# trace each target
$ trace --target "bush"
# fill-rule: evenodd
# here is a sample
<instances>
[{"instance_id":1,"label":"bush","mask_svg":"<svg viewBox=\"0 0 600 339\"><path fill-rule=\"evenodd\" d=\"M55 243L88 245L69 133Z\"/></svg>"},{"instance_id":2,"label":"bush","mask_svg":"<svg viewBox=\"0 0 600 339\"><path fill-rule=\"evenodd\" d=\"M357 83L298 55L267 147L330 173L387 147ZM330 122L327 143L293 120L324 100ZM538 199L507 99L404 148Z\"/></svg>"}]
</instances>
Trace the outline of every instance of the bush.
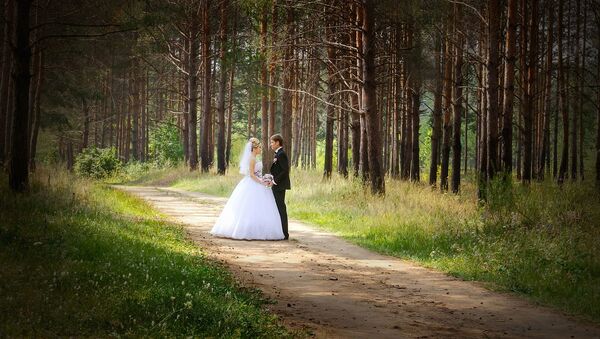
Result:
<instances>
[{"instance_id":1,"label":"bush","mask_svg":"<svg viewBox=\"0 0 600 339\"><path fill-rule=\"evenodd\" d=\"M116 150L113 148L99 149L95 147L85 149L76 157L74 169L77 174L83 177L98 179L104 179L116 173L120 169L121 164L116 154Z\"/></svg>"},{"instance_id":2,"label":"bush","mask_svg":"<svg viewBox=\"0 0 600 339\"><path fill-rule=\"evenodd\" d=\"M173 121L167 121L167 122L159 125L152 129L150 136L149 151L154 162L160 166L170 166L176 164L182 160L184 155L183 147L180 141L180 134L179 130Z\"/></svg>"}]
</instances>

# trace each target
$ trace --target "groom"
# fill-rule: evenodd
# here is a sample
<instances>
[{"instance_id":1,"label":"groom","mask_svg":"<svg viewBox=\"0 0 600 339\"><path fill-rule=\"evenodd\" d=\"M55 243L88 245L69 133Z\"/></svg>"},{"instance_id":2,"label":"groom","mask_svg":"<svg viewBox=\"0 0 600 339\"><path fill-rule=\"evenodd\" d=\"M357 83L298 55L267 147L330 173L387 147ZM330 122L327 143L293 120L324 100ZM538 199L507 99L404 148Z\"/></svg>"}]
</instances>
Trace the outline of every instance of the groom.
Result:
<instances>
[{"instance_id":1,"label":"groom","mask_svg":"<svg viewBox=\"0 0 600 339\"><path fill-rule=\"evenodd\" d=\"M285 241L289 238L288 227L287 212L285 202L285 191L290 189L289 169L289 163L288 158L283 149L283 139L280 134L276 134L270 137L270 146L275 153L273 163L270 168L270 172L273 177L272 190L280 216Z\"/></svg>"}]
</instances>

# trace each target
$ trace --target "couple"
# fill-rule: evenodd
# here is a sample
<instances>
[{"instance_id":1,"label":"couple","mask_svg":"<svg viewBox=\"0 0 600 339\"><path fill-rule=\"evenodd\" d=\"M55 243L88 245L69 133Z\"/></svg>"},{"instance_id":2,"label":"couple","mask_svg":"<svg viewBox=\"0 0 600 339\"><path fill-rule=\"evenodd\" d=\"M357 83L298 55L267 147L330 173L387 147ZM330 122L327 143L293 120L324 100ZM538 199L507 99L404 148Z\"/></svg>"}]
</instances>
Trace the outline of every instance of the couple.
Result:
<instances>
[{"instance_id":1,"label":"couple","mask_svg":"<svg viewBox=\"0 0 600 339\"><path fill-rule=\"evenodd\" d=\"M289 168L289 162L286 154L283 149L283 138L278 133L270 137L270 145L275 154L270 170L272 178L268 175L262 176L262 162L256 160L256 156L261 154L261 145L259 140L255 138L250 138L244 149L240 164L240 173L245 176L238 184L232 193L211 232L215 236L237 239L253 240L288 240L288 229L287 214L285 202L285 191L290 189Z\"/></svg>"}]
</instances>

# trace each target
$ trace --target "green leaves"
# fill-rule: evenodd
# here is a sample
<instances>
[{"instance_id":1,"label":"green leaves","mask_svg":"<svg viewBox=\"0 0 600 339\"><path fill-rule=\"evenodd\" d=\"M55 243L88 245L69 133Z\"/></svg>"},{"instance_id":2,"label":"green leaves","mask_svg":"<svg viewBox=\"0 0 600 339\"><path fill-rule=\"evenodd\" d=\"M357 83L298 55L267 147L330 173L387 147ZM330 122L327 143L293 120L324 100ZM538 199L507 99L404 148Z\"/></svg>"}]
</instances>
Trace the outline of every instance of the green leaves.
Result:
<instances>
[{"instance_id":1,"label":"green leaves","mask_svg":"<svg viewBox=\"0 0 600 339\"><path fill-rule=\"evenodd\" d=\"M175 124L174 119L171 119L163 123L152 129L150 136L149 150L153 161L159 165L171 164L175 164L179 162L183 159L183 147L180 141L180 133L178 128Z\"/></svg>"},{"instance_id":2,"label":"green leaves","mask_svg":"<svg viewBox=\"0 0 600 339\"><path fill-rule=\"evenodd\" d=\"M82 177L97 179L104 179L116 173L121 168L121 163L116 154L116 150L113 148L99 149L95 147L91 147L83 150L77 157L75 163L75 172Z\"/></svg>"}]
</instances>

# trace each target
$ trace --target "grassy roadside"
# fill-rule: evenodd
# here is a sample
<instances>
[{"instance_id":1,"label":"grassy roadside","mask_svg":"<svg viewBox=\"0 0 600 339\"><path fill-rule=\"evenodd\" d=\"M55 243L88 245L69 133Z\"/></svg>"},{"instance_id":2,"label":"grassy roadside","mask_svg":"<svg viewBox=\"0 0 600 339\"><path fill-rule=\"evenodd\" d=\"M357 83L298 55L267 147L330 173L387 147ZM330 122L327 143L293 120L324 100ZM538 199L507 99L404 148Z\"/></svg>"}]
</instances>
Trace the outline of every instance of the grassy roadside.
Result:
<instances>
[{"instance_id":1,"label":"grassy roadside","mask_svg":"<svg viewBox=\"0 0 600 339\"><path fill-rule=\"evenodd\" d=\"M124 193L96 184L76 179L62 172L39 170L29 195L14 195L8 191L3 180L0 189L0 329L0 336L34 337L65 336L241 337L286 337L292 335L279 325L276 318L263 310L264 301L258 292L241 288L224 268L206 259L199 248L187 240L182 227L167 222L145 203Z\"/></svg>"},{"instance_id":2,"label":"grassy roadside","mask_svg":"<svg viewBox=\"0 0 600 339\"><path fill-rule=\"evenodd\" d=\"M600 243L600 198L593 188L584 184L568 184L562 190L549 183L535 183L528 190L519 186L494 188L494 198L486 208L478 208L475 198L475 188L466 182L461 195L441 194L426 186L394 181L386 181L386 198L373 197L364 191L360 183L335 176L328 182L322 182L319 171L292 171L293 190L287 195L290 217L308 222L338 234L355 243L379 252L413 260L423 265L435 268L464 279L487 282L492 289L516 292L571 313L582 315L597 322L600 321ZM225 175L187 173L181 168L163 176L155 174L148 180L192 191L199 191L220 196L228 196L240 178L236 173Z\"/></svg>"}]
</instances>

